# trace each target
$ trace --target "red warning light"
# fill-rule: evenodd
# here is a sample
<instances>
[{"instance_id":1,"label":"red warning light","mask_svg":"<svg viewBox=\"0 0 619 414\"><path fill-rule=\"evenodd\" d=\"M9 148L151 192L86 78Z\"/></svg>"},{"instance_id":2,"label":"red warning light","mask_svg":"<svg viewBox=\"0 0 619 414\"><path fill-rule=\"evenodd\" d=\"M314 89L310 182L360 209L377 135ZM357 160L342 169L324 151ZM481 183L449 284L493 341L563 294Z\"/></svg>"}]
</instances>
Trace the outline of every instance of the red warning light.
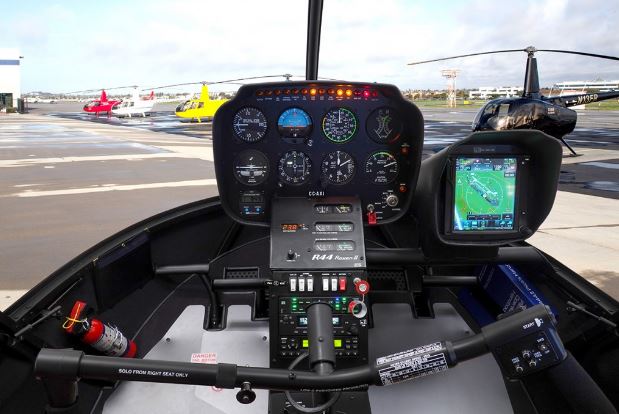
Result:
<instances>
[{"instance_id":1,"label":"red warning light","mask_svg":"<svg viewBox=\"0 0 619 414\"><path fill-rule=\"evenodd\" d=\"M284 92L284 94L289 95L290 93L290 89L286 89Z\"/></svg>"},{"instance_id":2,"label":"red warning light","mask_svg":"<svg viewBox=\"0 0 619 414\"><path fill-rule=\"evenodd\" d=\"M406 185L402 184L399 186L399 190L401 193L405 193L407 190L407 189Z\"/></svg>"},{"instance_id":3,"label":"red warning light","mask_svg":"<svg viewBox=\"0 0 619 414\"><path fill-rule=\"evenodd\" d=\"M362 93L361 90L357 89L354 91L354 95L357 96L361 96Z\"/></svg>"},{"instance_id":4,"label":"red warning light","mask_svg":"<svg viewBox=\"0 0 619 414\"><path fill-rule=\"evenodd\" d=\"M315 88L311 88L309 91L310 95L314 96L315 94L316 96L317 90Z\"/></svg>"},{"instance_id":5,"label":"red warning light","mask_svg":"<svg viewBox=\"0 0 619 414\"><path fill-rule=\"evenodd\" d=\"M275 91L275 95L280 95L282 91L278 89L276 90Z\"/></svg>"},{"instance_id":6,"label":"red warning light","mask_svg":"<svg viewBox=\"0 0 619 414\"><path fill-rule=\"evenodd\" d=\"M309 90L308 92L308 89L302 89L301 92L301 94L305 94L304 95L308 94Z\"/></svg>"},{"instance_id":7,"label":"red warning light","mask_svg":"<svg viewBox=\"0 0 619 414\"><path fill-rule=\"evenodd\" d=\"M376 91L372 91L372 97L376 97L378 96L378 92Z\"/></svg>"},{"instance_id":8,"label":"red warning light","mask_svg":"<svg viewBox=\"0 0 619 414\"><path fill-rule=\"evenodd\" d=\"M364 98L368 98L370 96L370 92L368 90L364 90L363 92L363 96Z\"/></svg>"},{"instance_id":9,"label":"red warning light","mask_svg":"<svg viewBox=\"0 0 619 414\"><path fill-rule=\"evenodd\" d=\"M296 95L300 92L299 91L298 89L292 89L292 90L291 92Z\"/></svg>"}]
</instances>

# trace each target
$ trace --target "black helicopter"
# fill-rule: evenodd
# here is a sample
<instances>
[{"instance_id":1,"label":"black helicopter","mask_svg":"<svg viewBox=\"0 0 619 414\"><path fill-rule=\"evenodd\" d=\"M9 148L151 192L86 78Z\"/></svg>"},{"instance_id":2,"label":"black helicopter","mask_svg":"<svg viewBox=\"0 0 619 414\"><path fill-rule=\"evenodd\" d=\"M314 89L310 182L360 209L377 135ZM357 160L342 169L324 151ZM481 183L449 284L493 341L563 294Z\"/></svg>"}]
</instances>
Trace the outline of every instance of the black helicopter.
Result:
<instances>
[{"instance_id":1,"label":"black helicopter","mask_svg":"<svg viewBox=\"0 0 619 414\"><path fill-rule=\"evenodd\" d=\"M563 53L594 57L619 61L618 57L583 52L551 49L537 49L532 46L523 49L511 49L467 54L449 57L409 63L408 65L414 65L467 57L498 53L527 52L527 62L524 83L524 91L520 97L498 98L489 101L481 108L472 124L473 131L494 131L514 129L537 129L560 140L570 151L574 157L578 155L572 147L565 141L564 136L570 133L574 130L577 120L577 112L568 107L571 107L619 97L619 90L596 93L556 96L543 96L540 91L538 70L535 52L546 52Z\"/></svg>"}]
</instances>

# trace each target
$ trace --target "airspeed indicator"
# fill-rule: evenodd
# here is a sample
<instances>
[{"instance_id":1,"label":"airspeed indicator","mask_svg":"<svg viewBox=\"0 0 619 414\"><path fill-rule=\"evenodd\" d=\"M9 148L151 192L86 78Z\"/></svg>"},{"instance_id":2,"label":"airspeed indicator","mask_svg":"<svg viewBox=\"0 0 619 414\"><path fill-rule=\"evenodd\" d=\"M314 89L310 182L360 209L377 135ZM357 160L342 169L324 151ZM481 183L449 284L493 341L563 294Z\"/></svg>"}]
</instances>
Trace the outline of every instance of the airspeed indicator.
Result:
<instances>
[{"instance_id":1,"label":"airspeed indicator","mask_svg":"<svg viewBox=\"0 0 619 414\"><path fill-rule=\"evenodd\" d=\"M333 108L324 116L322 124L323 132L330 141L337 143L344 143L350 140L355 134L357 130L357 120L353 112L345 108Z\"/></svg>"}]
</instances>

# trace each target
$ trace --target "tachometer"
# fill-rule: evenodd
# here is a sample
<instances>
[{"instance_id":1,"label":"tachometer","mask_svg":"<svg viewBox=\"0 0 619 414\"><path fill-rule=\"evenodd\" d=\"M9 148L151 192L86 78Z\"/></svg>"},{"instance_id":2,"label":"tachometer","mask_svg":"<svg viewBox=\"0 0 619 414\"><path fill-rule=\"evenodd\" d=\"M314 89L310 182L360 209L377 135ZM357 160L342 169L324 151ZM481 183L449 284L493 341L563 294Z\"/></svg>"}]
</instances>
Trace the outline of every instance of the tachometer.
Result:
<instances>
[{"instance_id":1,"label":"tachometer","mask_svg":"<svg viewBox=\"0 0 619 414\"><path fill-rule=\"evenodd\" d=\"M366 162L365 169L370 181L374 184L388 184L394 181L397 177L399 169L398 161L391 152L383 151L379 151L370 155Z\"/></svg>"},{"instance_id":2,"label":"tachometer","mask_svg":"<svg viewBox=\"0 0 619 414\"><path fill-rule=\"evenodd\" d=\"M357 120L353 112L345 108L333 108L327 112L323 119L322 126L323 132L330 141L337 143L344 143L350 140L355 134L357 130Z\"/></svg>"},{"instance_id":3,"label":"tachometer","mask_svg":"<svg viewBox=\"0 0 619 414\"><path fill-rule=\"evenodd\" d=\"M371 139L380 144L391 143L395 142L401 135L403 128L403 123L398 113L394 109L387 107L381 107L372 112L367 119L366 124L367 132Z\"/></svg>"},{"instance_id":4,"label":"tachometer","mask_svg":"<svg viewBox=\"0 0 619 414\"><path fill-rule=\"evenodd\" d=\"M267 129L267 121L265 116L259 109L251 107L245 107L236 112L233 119L233 130L237 137L246 142L250 143L259 141L265 136Z\"/></svg>"},{"instance_id":5,"label":"tachometer","mask_svg":"<svg viewBox=\"0 0 619 414\"><path fill-rule=\"evenodd\" d=\"M293 107L286 110L279 116L278 123L278 132L285 138L305 138L311 133L312 127L312 120L308 113L302 109Z\"/></svg>"},{"instance_id":6,"label":"tachometer","mask_svg":"<svg viewBox=\"0 0 619 414\"><path fill-rule=\"evenodd\" d=\"M353 158L348 153L341 151L336 151L330 153L323 159L321 169L323 175L329 183L339 185L349 182L353 177L355 173L355 163Z\"/></svg>"},{"instance_id":7,"label":"tachometer","mask_svg":"<svg viewBox=\"0 0 619 414\"><path fill-rule=\"evenodd\" d=\"M308 156L302 152L298 151L288 151L279 161L279 165L278 169L280 178L284 183L294 185L300 185L305 183L310 178L312 163Z\"/></svg>"},{"instance_id":8,"label":"tachometer","mask_svg":"<svg viewBox=\"0 0 619 414\"><path fill-rule=\"evenodd\" d=\"M233 165L235 178L241 183L249 186L257 185L263 182L267 179L269 171L269 164L267 156L258 150L247 150L240 153L235 159Z\"/></svg>"}]
</instances>

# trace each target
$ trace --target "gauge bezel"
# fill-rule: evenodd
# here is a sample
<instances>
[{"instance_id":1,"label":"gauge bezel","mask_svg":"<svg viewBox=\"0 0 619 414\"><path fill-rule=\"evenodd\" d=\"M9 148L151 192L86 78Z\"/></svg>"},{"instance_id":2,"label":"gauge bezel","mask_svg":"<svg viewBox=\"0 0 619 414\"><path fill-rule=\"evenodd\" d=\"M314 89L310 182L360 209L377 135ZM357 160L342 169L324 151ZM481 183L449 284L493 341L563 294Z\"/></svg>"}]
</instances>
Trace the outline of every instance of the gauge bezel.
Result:
<instances>
[{"instance_id":1,"label":"gauge bezel","mask_svg":"<svg viewBox=\"0 0 619 414\"><path fill-rule=\"evenodd\" d=\"M264 139L267 135L269 130L269 123L265 113L257 107L253 106L244 106L235 112L232 118L232 130L235 136L242 141L246 143L250 143L250 144L259 142ZM265 127L261 137L255 140L248 140L240 135L235 129L234 124L235 119L240 112L247 109L252 109L257 111L261 114L264 119Z\"/></svg>"},{"instance_id":2,"label":"gauge bezel","mask_svg":"<svg viewBox=\"0 0 619 414\"><path fill-rule=\"evenodd\" d=\"M364 172L370 183L378 186L389 185L396 181L399 175L400 171L400 160L398 160L397 156L390 151L386 150L379 150L373 152L366 158L364 166ZM368 162L374 157L381 153L386 153L390 155L394 159L396 163L396 173L392 179L385 182L378 182L372 177L370 177L370 173L368 171Z\"/></svg>"},{"instance_id":3,"label":"gauge bezel","mask_svg":"<svg viewBox=\"0 0 619 414\"><path fill-rule=\"evenodd\" d=\"M349 183L353 180L356 175L357 171L357 164L355 158L349 153L345 151L339 150L329 152L325 155L321 161L320 168L321 177L325 179L327 183L338 186L340 185L344 185ZM328 178L328 176L324 170L324 165L330 155L338 153L338 152L345 154L349 157L353 166L353 170L351 176L344 181L340 182L335 182Z\"/></svg>"},{"instance_id":4,"label":"gauge bezel","mask_svg":"<svg viewBox=\"0 0 619 414\"><path fill-rule=\"evenodd\" d=\"M332 107L325 112L322 118L321 126L322 134L326 137L329 142L337 144L345 144L349 142L358 134L359 129L359 119L353 110L347 107L339 106ZM335 111L339 111L340 110L344 110L351 114L355 124L353 131L347 139L341 141L335 140L328 135L325 129L325 123L329 114Z\"/></svg>"},{"instance_id":5,"label":"gauge bezel","mask_svg":"<svg viewBox=\"0 0 619 414\"><path fill-rule=\"evenodd\" d=\"M296 186L301 186L309 183L312 175L313 162L309 156L305 152L298 150L291 150L286 152L279 158L277 166L278 176L280 182L287 185ZM300 182L292 182L282 176L282 171L283 169L282 164L289 154L293 153L302 154L304 158L304 162L306 165L306 171L309 171L303 176L303 180ZM290 178L286 173L285 175Z\"/></svg>"},{"instance_id":6,"label":"gauge bezel","mask_svg":"<svg viewBox=\"0 0 619 414\"><path fill-rule=\"evenodd\" d=\"M314 122L311 116L307 111L300 107L296 106L292 106L285 109L278 115L276 123L277 130L281 138L291 140L307 139L312 133L314 128ZM285 113L295 109L305 114L309 120L309 124L307 127L307 131L305 134L297 136L292 136L284 134L280 125L280 121L282 117Z\"/></svg>"},{"instance_id":7,"label":"gauge bezel","mask_svg":"<svg viewBox=\"0 0 619 414\"><path fill-rule=\"evenodd\" d=\"M240 184L245 185L250 187L257 186L265 182L269 177L271 168L270 167L270 161L268 156L262 152L258 150L254 149L247 149L242 151L235 155L233 160L232 165L233 174L235 178ZM237 168L237 162L242 155L250 152L259 154L266 162L266 173L262 180L258 182L254 183L250 183L244 182L240 179L237 173L236 166Z\"/></svg>"}]
</instances>

